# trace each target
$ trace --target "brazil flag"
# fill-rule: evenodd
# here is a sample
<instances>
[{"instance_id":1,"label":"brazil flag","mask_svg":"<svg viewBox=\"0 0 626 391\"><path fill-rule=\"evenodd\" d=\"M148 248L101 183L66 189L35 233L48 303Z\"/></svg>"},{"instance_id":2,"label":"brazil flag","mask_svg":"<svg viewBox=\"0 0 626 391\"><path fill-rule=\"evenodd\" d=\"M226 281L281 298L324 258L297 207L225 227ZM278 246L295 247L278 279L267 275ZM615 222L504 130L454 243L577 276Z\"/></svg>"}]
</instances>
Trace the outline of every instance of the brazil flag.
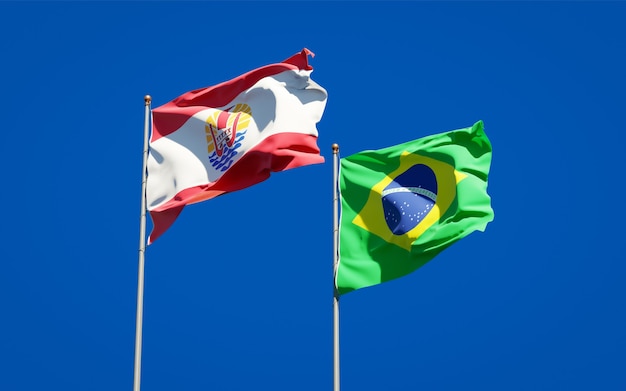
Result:
<instances>
[{"instance_id":1,"label":"brazil flag","mask_svg":"<svg viewBox=\"0 0 626 391\"><path fill-rule=\"evenodd\" d=\"M483 122L479 121L471 127L430 136L398 145L374 151L364 151L341 159L340 182L341 213L339 235L339 262L336 270L335 284L339 294L374 285L406 275L419 268L453 243L476 230L483 231L494 216L489 195L486 191L492 152L491 144L483 129Z\"/></svg>"}]
</instances>

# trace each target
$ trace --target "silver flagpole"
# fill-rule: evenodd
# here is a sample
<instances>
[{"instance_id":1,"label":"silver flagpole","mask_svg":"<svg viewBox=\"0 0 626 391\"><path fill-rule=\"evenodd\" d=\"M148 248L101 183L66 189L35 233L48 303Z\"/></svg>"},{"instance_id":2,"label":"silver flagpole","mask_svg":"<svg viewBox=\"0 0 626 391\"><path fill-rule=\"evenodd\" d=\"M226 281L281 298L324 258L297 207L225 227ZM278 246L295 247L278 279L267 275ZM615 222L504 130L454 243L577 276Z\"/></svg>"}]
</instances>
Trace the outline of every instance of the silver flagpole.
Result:
<instances>
[{"instance_id":1,"label":"silver flagpole","mask_svg":"<svg viewBox=\"0 0 626 391\"><path fill-rule=\"evenodd\" d=\"M147 170L148 150L148 141L150 114L151 98L149 94L144 97L145 105L144 136L143 158L142 177L141 204L139 248L138 261L138 280L137 297L136 320L135 356L134 369L134 384L133 391L140 391L141 365L142 339L143 305L144 283L145 249L146 247L146 194Z\"/></svg>"},{"instance_id":2,"label":"silver flagpole","mask_svg":"<svg viewBox=\"0 0 626 391\"><path fill-rule=\"evenodd\" d=\"M338 205L339 201L338 196L338 156L339 148L338 144L332 144L333 154L333 191L334 195L333 210L333 222L334 226L333 235L333 250L334 258L333 267L334 271L333 276L336 276L338 261ZM339 296L336 285L334 288L333 307L333 344L334 378L334 391L340 391L340 385L339 336Z\"/></svg>"}]
</instances>

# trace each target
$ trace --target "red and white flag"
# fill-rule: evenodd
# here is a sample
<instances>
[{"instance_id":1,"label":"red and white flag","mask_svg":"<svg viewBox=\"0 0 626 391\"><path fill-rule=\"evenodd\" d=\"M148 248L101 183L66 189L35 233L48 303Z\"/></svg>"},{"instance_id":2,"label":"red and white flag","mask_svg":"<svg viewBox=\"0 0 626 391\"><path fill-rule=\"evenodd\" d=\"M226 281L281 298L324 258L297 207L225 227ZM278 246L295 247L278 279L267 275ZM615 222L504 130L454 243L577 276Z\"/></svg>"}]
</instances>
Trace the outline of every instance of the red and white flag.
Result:
<instances>
[{"instance_id":1,"label":"red and white flag","mask_svg":"<svg viewBox=\"0 0 626 391\"><path fill-rule=\"evenodd\" d=\"M317 124L321 119L327 100L326 90L309 78L313 68L308 63L308 55L314 55L308 49L303 50L280 63L269 65L253 70L234 79L217 85L189 92L153 110L153 123L147 169L148 173L146 199L154 227L148 239L149 245L170 227L185 206L248 187L267 179L271 173L325 161L317 145Z\"/></svg>"}]
</instances>

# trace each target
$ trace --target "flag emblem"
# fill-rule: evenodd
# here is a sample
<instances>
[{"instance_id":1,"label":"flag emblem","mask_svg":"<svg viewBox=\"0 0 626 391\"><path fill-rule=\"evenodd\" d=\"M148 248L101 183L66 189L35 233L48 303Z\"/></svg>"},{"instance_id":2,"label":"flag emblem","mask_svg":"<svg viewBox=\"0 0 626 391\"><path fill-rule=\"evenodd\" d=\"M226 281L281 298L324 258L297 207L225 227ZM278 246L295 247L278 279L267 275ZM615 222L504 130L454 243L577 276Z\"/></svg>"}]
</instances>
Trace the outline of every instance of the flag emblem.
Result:
<instances>
[{"instance_id":1,"label":"flag emblem","mask_svg":"<svg viewBox=\"0 0 626 391\"><path fill-rule=\"evenodd\" d=\"M382 203L386 224L394 235L404 235L412 229L430 213L436 202L437 194L437 183L435 174L431 168L423 164L418 164L413 166L393 180L390 184L386 186L382 193Z\"/></svg>"},{"instance_id":2,"label":"flag emblem","mask_svg":"<svg viewBox=\"0 0 626 391\"><path fill-rule=\"evenodd\" d=\"M232 164L238 148L242 145L241 142L245 138L245 134L251 118L251 108L246 104L241 103L224 110L216 110L207 118L205 128L207 143L207 150L209 154L209 160L213 168L222 172L227 170Z\"/></svg>"},{"instance_id":3,"label":"flag emblem","mask_svg":"<svg viewBox=\"0 0 626 391\"><path fill-rule=\"evenodd\" d=\"M380 237L409 251L414 241L443 216L456 196L456 185L466 176L455 170L453 166L441 161L417 154L404 151L399 158L399 167L386 176L371 189L367 202L359 214L354 218L353 223Z\"/></svg>"}]
</instances>

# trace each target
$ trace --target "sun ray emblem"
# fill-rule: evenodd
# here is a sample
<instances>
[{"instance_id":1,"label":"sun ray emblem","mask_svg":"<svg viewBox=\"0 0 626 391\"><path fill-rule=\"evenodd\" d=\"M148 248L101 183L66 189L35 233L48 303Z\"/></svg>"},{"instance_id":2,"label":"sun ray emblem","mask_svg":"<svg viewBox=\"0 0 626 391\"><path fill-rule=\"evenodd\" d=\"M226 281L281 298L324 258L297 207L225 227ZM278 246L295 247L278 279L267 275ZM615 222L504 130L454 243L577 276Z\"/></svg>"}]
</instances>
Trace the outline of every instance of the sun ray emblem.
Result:
<instances>
[{"instance_id":1,"label":"sun ray emblem","mask_svg":"<svg viewBox=\"0 0 626 391\"><path fill-rule=\"evenodd\" d=\"M249 105L240 103L225 110L215 110L213 114L209 116L206 121L205 128L207 143L207 149L210 155L215 152L218 158L222 156L227 149L232 148L237 138L238 133L242 132L248 127L251 117L251 109Z\"/></svg>"}]
</instances>

